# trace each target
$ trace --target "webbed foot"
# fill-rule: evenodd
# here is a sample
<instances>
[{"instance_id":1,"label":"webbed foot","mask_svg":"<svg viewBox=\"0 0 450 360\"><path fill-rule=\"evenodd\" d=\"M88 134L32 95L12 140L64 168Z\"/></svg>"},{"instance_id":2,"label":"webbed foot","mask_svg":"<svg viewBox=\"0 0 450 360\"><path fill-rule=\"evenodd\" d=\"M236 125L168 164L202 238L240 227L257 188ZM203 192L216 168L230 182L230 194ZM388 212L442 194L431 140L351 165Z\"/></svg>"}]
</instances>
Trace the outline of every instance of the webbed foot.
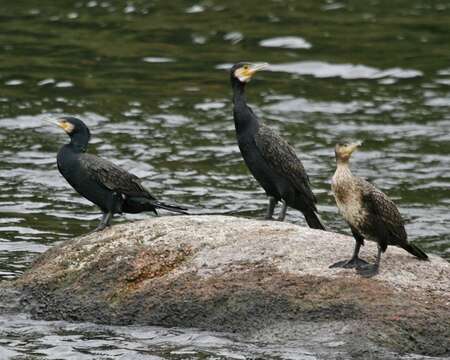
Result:
<instances>
[{"instance_id":1,"label":"webbed foot","mask_svg":"<svg viewBox=\"0 0 450 360\"><path fill-rule=\"evenodd\" d=\"M95 229L88 233L89 234L96 232L102 231L107 227L109 227L113 214L112 212L107 212L109 213L103 213L102 219L99 224Z\"/></svg>"},{"instance_id":2,"label":"webbed foot","mask_svg":"<svg viewBox=\"0 0 450 360\"><path fill-rule=\"evenodd\" d=\"M329 266L329 268L358 268L368 264L365 260L361 259L358 257L354 258L352 258L348 260L339 261Z\"/></svg>"},{"instance_id":3,"label":"webbed foot","mask_svg":"<svg viewBox=\"0 0 450 360\"><path fill-rule=\"evenodd\" d=\"M98 232L102 231L108 227L110 226L105 224L101 224L97 226L93 231L94 232Z\"/></svg>"},{"instance_id":4,"label":"webbed foot","mask_svg":"<svg viewBox=\"0 0 450 360\"><path fill-rule=\"evenodd\" d=\"M103 224L102 223L100 224L94 229L88 232L87 235L102 231L108 227L109 227L109 225Z\"/></svg>"},{"instance_id":5,"label":"webbed foot","mask_svg":"<svg viewBox=\"0 0 450 360\"><path fill-rule=\"evenodd\" d=\"M367 264L359 267L356 270L358 274L359 275L363 277L369 278L374 276L378 274L379 272L379 268L378 264Z\"/></svg>"}]
</instances>

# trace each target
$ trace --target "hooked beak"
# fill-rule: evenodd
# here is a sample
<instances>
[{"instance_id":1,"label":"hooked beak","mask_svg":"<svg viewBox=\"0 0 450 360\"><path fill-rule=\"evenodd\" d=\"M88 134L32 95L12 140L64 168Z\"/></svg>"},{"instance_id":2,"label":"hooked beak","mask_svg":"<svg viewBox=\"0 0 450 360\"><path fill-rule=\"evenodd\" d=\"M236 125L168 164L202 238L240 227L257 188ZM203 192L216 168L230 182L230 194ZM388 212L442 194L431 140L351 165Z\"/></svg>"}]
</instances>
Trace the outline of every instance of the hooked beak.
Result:
<instances>
[{"instance_id":1,"label":"hooked beak","mask_svg":"<svg viewBox=\"0 0 450 360\"><path fill-rule=\"evenodd\" d=\"M70 123L66 121L63 119L56 119L48 118L49 117L43 119L43 120L53 125L55 125L61 128L68 134L69 134L74 130L74 126Z\"/></svg>"},{"instance_id":2,"label":"hooked beak","mask_svg":"<svg viewBox=\"0 0 450 360\"><path fill-rule=\"evenodd\" d=\"M362 141L358 141L354 143L353 143L348 146L348 150L351 155L356 149L362 145Z\"/></svg>"},{"instance_id":3,"label":"hooked beak","mask_svg":"<svg viewBox=\"0 0 450 360\"><path fill-rule=\"evenodd\" d=\"M248 70L248 74L251 76L258 71L260 71L267 68L270 65L267 63L254 63L256 64L251 64Z\"/></svg>"},{"instance_id":4,"label":"hooked beak","mask_svg":"<svg viewBox=\"0 0 450 360\"><path fill-rule=\"evenodd\" d=\"M42 121L44 121L53 125L55 125L61 127L62 127L59 121L58 120L47 117L42 119L44 120Z\"/></svg>"},{"instance_id":5,"label":"hooked beak","mask_svg":"<svg viewBox=\"0 0 450 360\"><path fill-rule=\"evenodd\" d=\"M245 83L250 81L253 75L258 71L262 70L268 66L268 63L256 63L252 64L248 64L236 70L234 74L236 78L238 78L241 82Z\"/></svg>"}]
</instances>

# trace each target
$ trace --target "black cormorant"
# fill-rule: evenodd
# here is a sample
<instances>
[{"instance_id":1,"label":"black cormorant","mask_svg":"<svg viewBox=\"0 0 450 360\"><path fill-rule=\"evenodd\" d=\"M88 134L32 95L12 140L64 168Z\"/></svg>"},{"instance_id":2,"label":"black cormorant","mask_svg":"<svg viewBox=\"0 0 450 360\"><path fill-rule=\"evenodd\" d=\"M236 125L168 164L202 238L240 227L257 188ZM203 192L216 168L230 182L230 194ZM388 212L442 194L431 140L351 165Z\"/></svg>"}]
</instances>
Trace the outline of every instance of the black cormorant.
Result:
<instances>
[{"instance_id":1,"label":"black cormorant","mask_svg":"<svg viewBox=\"0 0 450 360\"><path fill-rule=\"evenodd\" d=\"M250 171L265 191L270 200L267 210L266 219L271 219L273 215L275 206L278 201L282 201L282 207L278 219L283 222L288 205L302 212L308 225L312 228L325 230L317 214L316 199L310 187L309 179L302 163L296 155L294 149L274 131L260 122L246 102L245 91L245 86L251 79L255 72L264 68L268 65L266 64L238 63L231 68L231 84L233 92L233 112L238 144L245 162Z\"/></svg>"},{"instance_id":2,"label":"black cormorant","mask_svg":"<svg viewBox=\"0 0 450 360\"><path fill-rule=\"evenodd\" d=\"M74 189L81 195L98 206L103 211L103 216L99 225L94 231L100 231L109 225L114 213L139 213L145 211L151 211L157 214L156 207L179 213L186 213L185 208L165 204L156 200L142 184L139 178L106 160L94 155L86 153L87 148L90 138L90 132L87 126L79 119L72 117L63 117L53 122L62 129L70 136L70 142L60 149L57 156L57 163L59 171Z\"/></svg>"},{"instance_id":3,"label":"black cormorant","mask_svg":"<svg viewBox=\"0 0 450 360\"><path fill-rule=\"evenodd\" d=\"M381 255L386 249L388 245L394 245L402 248L422 260L428 259L427 255L417 246L408 242L403 220L395 204L385 194L363 179L352 175L349 165L349 160L353 152L362 143L337 144L335 148L337 167L332 180L332 190L340 212L349 225L356 242L352 259L338 262L329 267L356 268L359 274L368 277L372 276L378 273ZM378 252L375 264L369 264L358 257L360 248L364 243L364 239L376 241L378 246Z\"/></svg>"}]
</instances>

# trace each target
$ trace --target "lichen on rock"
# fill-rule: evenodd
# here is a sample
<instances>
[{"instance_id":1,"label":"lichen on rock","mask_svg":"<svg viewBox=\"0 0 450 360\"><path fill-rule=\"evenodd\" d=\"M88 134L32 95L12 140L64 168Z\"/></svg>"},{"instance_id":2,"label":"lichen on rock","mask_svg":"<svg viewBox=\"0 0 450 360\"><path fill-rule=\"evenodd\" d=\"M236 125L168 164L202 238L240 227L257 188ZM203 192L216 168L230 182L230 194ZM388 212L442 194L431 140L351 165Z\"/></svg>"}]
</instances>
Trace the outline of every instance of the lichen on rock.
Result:
<instances>
[{"instance_id":1,"label":"lichen on rock","mask_svg":"<svg viewBox=\"0 0 450 360\"><path fill-rule=\"evenodd\" d=\"M286 341L293 336L313 338L307 332L319 334L333 330L333 343L348 354L365 354L363 349L386 349L398 352L411 352L433 355L450 355L450 264L434 255L429 262L419 261L401 249L390 247L383 259L380 275L370 279L358 277L353 270L327 268L331 264L351 255L354 240L348 236L301 227L293 224L254 220L225 216L169 216L115 226L102 232L69 240L51 249L37 259L31 268L14 283L22 292L22 304L37 318L88 321L112 324L140 324L189 327L238 332L250 338ZM374 244L368 243L360 255L372 261L376 251Z\"/></svg>"}]
</instances>

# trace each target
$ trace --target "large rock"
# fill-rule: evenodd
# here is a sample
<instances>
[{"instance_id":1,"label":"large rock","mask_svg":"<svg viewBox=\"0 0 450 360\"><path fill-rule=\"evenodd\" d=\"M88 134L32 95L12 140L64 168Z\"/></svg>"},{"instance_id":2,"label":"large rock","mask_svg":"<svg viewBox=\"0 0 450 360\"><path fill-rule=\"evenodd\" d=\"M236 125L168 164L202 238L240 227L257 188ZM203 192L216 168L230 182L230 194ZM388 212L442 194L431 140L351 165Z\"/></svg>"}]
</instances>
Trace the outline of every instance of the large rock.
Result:
<instances>
[{"instance_id":1,"label":"large rock","mask_svg":"<svg viewBox=\"0 0 450 360\"><path fill-rule=\"evenodd\" d=\"M402 249L390 247L382 259L381 274L371 279L361 278L351 269L329 269L328 265L351 256L354 240L348 236L301 227L293 224L222 216L168 216L115 226L102 232L73 239L53 248L38 258L29 271L16 281L16 287L22 290L22 303L36 318L59 319L117 324L145 324L188 327L237 332L250 339L287 342L300 339L314 348L334 347L347 356L368 358L369 353L387 356L388 351L417 353L433 355L450 355L450 264L434 255L429 262L419 261ZM369 242L362 251L362 257L373 262L377 247Z\"/></svg>"}]
</instances>

